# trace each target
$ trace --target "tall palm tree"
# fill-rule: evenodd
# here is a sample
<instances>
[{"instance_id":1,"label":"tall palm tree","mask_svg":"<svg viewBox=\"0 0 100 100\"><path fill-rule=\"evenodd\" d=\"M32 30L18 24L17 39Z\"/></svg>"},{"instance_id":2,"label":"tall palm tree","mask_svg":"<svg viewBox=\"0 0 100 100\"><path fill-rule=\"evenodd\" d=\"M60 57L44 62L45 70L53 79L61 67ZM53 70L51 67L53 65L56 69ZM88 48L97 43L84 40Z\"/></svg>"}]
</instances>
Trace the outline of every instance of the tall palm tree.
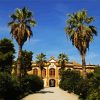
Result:
<instances>
[{"instance_id":1,"label":"tall palm tree","mask_svg":"<svg viewBox=\"0 0 100 100\"><path fill-rule=\"evenodd\" d=\"M41 53L37 55L36 58L36 62L39 67L41 71L41 79L42 77L42 71L44 67L46 62L47 62L46 59L46 55L43 53Z\"/></svg>"},{"instance_id":2,"label":"tall palm tree","mask_svg":"<svg viewBox=\"0 0 100 100\"><path fill-rule=\"evenodd\" d=\"M89 46L93 39L94 35L97 35L96 28L95 26L91 25L90 26L91 22L95 19L92 17L88 17L86 10L81 10L83 11L79 11L75 13L69 15L69 19L67 21L67 25L65 29L66 33L69 37L72 42L72 43L79 51L82 59L83 75L84 80L86 77L86 66L85 68L86 64L85 58L86 54L88 48L89 50Z\"/></svg>"},{"instance_id":3,"label":"tall palm tree","mask_svg":"<svg viewBox=\"0 0 100 100\"><path fill-rule=\"evenodd\" d=\"M66 61L67 63L69 59L67 54L61 53L58 55L58 62L61 67L62 71L63 70L65 69Z\"/></svg>"},{"instance_id":4,"label":"tall palm tree","mask_svg":"<svg viewBox=\"0 0 100 100\"><path fill-rule=\"evenodd\" d=\"M9 24L7 25L11 27L11 32L9 32L13 35L11 36L14 37L18 44L19 48L18 56L17 67L17 75L20 76L21 76L21 64L22 52L22 48L24 44L27 40L28 37L29 39L32 35L32 32L31 27L35 25L36 23L34 19L33 18L32 12L30 11L25 7L21 9L19 9L17 8L15 12L16 13L14 13L10 16L11 18L11 22L7 23Z\"/></svg>"}]
</instances>

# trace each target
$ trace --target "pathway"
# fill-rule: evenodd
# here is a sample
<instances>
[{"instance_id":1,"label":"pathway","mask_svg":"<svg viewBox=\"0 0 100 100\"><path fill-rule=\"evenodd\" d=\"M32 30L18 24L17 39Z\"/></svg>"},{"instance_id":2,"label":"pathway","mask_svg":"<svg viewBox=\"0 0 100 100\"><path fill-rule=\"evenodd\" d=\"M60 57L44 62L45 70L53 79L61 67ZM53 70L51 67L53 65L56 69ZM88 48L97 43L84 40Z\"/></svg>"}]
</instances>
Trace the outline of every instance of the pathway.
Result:
<instances>
[{"instance_id":1,"label":"pathway","mask_svg":"<svg viewBox=\"0 0 100 100\"><path fill-rule=\"evenodd\" d=\"M45 88L38 92L39 93L32 94L27 96L23 99L21 100L78 100L78 96L72 93L67 93L67 92L62 90L57 87L47 87L49 88Z\"/></svg>"}]
</instances>

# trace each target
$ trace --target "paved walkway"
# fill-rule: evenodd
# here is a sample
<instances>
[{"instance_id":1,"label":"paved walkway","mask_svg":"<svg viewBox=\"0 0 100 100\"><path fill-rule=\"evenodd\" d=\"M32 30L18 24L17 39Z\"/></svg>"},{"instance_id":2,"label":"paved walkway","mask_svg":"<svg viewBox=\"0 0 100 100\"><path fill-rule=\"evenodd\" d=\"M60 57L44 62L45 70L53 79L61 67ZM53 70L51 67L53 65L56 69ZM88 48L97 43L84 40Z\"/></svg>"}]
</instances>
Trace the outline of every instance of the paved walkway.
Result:
<instances>
[{"instance_id":1,"label":"paved walkway","mask_svg":"<svg viewBox=\"0 0 100 100\"><path fill-rule=\"evenodd\" d=\"M78 96L72 93L67 93L67 92L62 90L57 87L48 87L50 88L45 88L38 92L39 93L32 94L27 96L23 99L21 100L78 100Z\"/></svg>"}]
</instances>

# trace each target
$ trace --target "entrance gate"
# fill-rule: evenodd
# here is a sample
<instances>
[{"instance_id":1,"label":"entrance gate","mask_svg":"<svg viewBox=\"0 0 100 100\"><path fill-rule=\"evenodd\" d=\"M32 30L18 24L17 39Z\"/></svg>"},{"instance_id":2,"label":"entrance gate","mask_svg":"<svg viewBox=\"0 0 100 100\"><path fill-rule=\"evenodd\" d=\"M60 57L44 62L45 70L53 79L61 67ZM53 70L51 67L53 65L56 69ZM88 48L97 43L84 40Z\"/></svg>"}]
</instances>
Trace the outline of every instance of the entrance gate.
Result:
<instances>
[{"instance_id":1,"label":"entrance gate","mask_svg":"<svg viewBox=\"0 0 100 100\"><path fill-rule=\"evenodd\" d=\"M54 79L50 79L49 82L49 86L51 87L55 87L55 80Z\"/></svg>"}]
</instances>

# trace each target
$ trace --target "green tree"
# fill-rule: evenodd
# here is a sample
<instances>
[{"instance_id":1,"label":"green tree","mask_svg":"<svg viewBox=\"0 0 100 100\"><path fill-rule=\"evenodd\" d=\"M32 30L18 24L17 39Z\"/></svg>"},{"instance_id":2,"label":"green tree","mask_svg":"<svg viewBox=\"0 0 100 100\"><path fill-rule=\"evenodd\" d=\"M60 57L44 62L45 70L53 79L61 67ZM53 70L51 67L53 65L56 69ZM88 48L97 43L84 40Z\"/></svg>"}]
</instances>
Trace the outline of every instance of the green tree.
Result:
<instances>
[{"instance_id":1,"label":"green tree","mask_svg":"<svg viewBox=\"0 0 100 100\"><path fill-rule=\"evenodd\" d=\"M41 53L37 55L36 58L36 62L39 67L41 71L41 77L42 79L42 74L43 66L44 68L46 61L47 63L46 59L46 55L43 53Z\"/></svg>"},{"instance_id":2,"label":"green tree","mask_svg":"<svg viewBox=\"0 0 100 100\"><path fill-rule=\"evenodd\" d=\"M34 19L33 18L32 12L28 10L28 9L24 7L25 8L19 9L17 8L15 12L16 13L14 13L10 16L12 20L8 24L11 28L11 32L9 32L13 35L11 36L14 37L18 44L19 48L18 56L17 69L17 75L20 76L21 74L21 64L22 52L22 48L24 44L27 40L28 37L29 39L32 35L32 32L31 27L35 25L36 23Z\"/></svg>"},{"instance_id":3,"label":"green tree","mask_svg":"<svg viewBox=\"0 0 100 100\"><path fill-rule=\"evenodd\" d=\"M21 93L21 89L17 78L14 76L12 77L9 73L5 72L0 72L0 100L20 100Z\"/></svg>"},{"instance_id":4,"label":"green tree","mask_svg":"<svg viewBox=\"0 0 100 100\"><path fill-rule=\"evenodd\" d=\"M89 50L89 46L90 44L93 40L94 35L97 35L96 28L95 26L91 25L90 26L91 22L95 19L92 17L88 17L87 12L84 10L80 11L77 12L72 14L69 14L69 19L67 21L67 25L65 29L66 33L69 37L72 42L73 45L79 50L82 60L83 73L83 77L86 78L86 67L85 69L86 63L85 58L87 50L88 48Z\"/></svg>"},{"instance_id":5,"label":"green tree","mask_svg":"<svg viewBox=\"0 0 100 100\"><path fill-rule=\"evenodd\" d=\"M22 60L22 68L21 69L22 73L24 76L27 75L27 71L32 69L32 65L31 67L32 63L31 64L32 60L32 55L33 55L32 51L28 51L24 50L23 52L22 50L22 57L23 55Z\"/></svg>"},{"instance_id":6,"label":"green tree","mask_svg":"<svg viewBox=\"0 0 100 100\"><path fill-rule=\"evenodd\" d=\"M0 71L3 72L5 71L11 73L12 69L12 65L14 58L15 48L14 50L14 45L11 40L10 40L6 38L5 38L1 40L0 41Z\"/></svg>"},{"instance_id":7,"label":"green tree","mask_svg":"<svg viewBox=\"0 0 100 100\"><path fill-rule=\"evenodd\" d=\"M65 70L66 62L68 62L69 58L67 57L69 56L63 53L60 53L58 57L58 62L61 67L62 71L64 68Z\"/></svg>"}]
</instances>

